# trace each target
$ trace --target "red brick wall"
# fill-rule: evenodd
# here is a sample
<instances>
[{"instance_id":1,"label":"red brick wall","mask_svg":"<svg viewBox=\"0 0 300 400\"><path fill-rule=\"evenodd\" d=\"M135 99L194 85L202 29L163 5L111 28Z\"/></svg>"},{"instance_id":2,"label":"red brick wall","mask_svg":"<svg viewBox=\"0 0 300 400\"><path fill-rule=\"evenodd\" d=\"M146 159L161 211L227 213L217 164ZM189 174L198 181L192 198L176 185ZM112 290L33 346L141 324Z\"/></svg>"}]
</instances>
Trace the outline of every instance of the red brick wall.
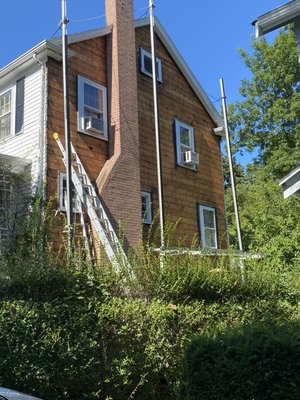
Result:
<instances>
[{"instance_id":1,"label":"red brick wall","mask_svg":"<svg viewBox=\"0 0 300 400\"><path fill-rule=\"evenodd\" d=\"M99 191L116 223L121 223L124 230L126 239L130 245L137 245L141 239L141 213L140 184L139 155L138 115L137 102L137 90L135 54L135 35L133 19L133 0L106 0L106 14L107 24L112 26L112 34L108 38L108 50L107 54L108 76L109 126L109 159L102 170L97 180Z\"/></svg>"}]
</instances>

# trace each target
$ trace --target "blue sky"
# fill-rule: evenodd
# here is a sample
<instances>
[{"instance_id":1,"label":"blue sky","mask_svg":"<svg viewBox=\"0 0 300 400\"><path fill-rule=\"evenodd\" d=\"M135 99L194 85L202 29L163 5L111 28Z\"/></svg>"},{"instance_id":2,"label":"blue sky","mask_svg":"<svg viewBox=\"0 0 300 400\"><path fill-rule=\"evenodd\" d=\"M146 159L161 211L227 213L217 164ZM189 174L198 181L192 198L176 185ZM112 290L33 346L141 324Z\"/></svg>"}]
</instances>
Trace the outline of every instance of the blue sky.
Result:
<instances>
[{"instance_id":1,"label":"blue sky","mask_svg":"<svg viewBox=\"0 0 300 400\"><path fill-rule=\"evenodd\" d=\"M155 14L159 19L207 93L211 96L213 102L220 97L219 78L224 77L226 93L229 102L233 102L239 99L238 90L241 79L249 76L238 54L238 47L249 51L254 33L254 28L251 23L256 17L281 5L288 0L213 0L209 1L193 0L156 0ZM52 36L57 29L61 18L61 0L11 0L1 3L0 46L0 67L2 67L39 42ZM69 33L77 32L98 27L104 25L104 17L84 22L74 22L76 21L100 16L104 14L104 0L67 0L67 6L70 23L68 29ZM141 17L147 10L149 0L134 0L136 18ZM216 108L220 109L220 102L215 102Z\"/></svg>"}]
</instances>

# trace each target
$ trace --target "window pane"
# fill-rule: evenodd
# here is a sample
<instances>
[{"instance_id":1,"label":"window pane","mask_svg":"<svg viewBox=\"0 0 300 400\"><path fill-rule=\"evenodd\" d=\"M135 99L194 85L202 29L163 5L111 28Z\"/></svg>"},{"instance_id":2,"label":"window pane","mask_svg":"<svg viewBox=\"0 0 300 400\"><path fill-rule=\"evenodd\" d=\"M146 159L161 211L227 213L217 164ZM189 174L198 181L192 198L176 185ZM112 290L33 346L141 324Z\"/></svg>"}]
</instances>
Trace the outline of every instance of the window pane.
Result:
<instances>
[{"instance_id":1,"label":"window pane","mask_svg":"<svg viewBox=\"0 0 300 400\"><path fill-rule=\"evenodd\" d=\"M67 182L65 173L61 183L62 185L62 193L63 197L61 200L61 205L62 209L64 209L66 208L67 200ZM80 200L74 187L73 182L72 185L72 200L73 206L72 204L73 210L73 212L78 210L78 203Z\"/></svg>"},{"instance_id":2,"label":"window pane","mask_svg":"<svg viewBox=\"0 0 300 400\"><path fill-rule=\"evenodd\" d=\"M10 135L11 131L11 117L10 113L4 116L0 117L0 139L4 138Z\"/></svg>"},{"instance_id":3,"label":"window pane","mask_svg":"<svg viewBox=\"0 0 300 400\"><path fill-rule=\"evenodd\" d=\"M149 57L146 55L144 55L144 66L145 70L151 74L152 76L152 61L151 57Z\"/></svg>"},{"instance_id":4,"label":"window pane","mask_svg":"<svg viewBox=\"0 0 300 400\"><path fill-rule=\"evenodd\" d=\"M204 209L203 212L204 222L204 226L207 227L211 228L215 228L214 217L214 212L211 210Z\"/></svg>"},{"instance_id":5,"label":"window pane","mask_svg":"<svg viewBox=\"0 0 300 400\"><path fill-rule=\"evenodd\" d=\"M9 91L0 96L0 139L4 138L10 135L11 131L11 91Z\"/></svg>"},{"instance_id":6,"label":"window pane","mask_svg":"<svg viewBox=\"0 0 300 400\"><path fill-rule=\"evenodd\" d=\"M11 91L9 91L0 96L0 117L1 117L6 114L10 112L11 110Z\"/></svg>"},{"instance_id":7,"label":"window pane","mask_svg":"<svg viewBox=\"0 0 300 400\"><path fill-rule=\"evenodd\" d=\"M151 200L151 194L149 193L145 193L145 192L141 194L141 214L143 222L146 223L151 224L152 220Z\"/></svg>"},{"instance_id":8,"label":"window pane","mask_svg":"<svg viewBox=\"0 0 300 400\"><path fill-rule=\"evenodd\" d=\"M186 146L191 147L190 133L189 129L186 128L182 126L180 128L180 143Z\"/></svg>"},{"instance_id":9,"label":"window pane","mask_svg":"<svg viewBox=\"0 0 300 400\"><path fill-rule=\"evenodd\" d=\"M205 236L205 245L206 247L210 247L212 248L216 247L215 238L215 230L213 229L205 228L204 232Z\"/></svg>"},{"instance_id":10,"label":"window pane","mask_svg":"<svg viewBox=\"0 0 300 400\"><path fill-rule=\"evenodd\" d=\"M84 83L84 105L87 106L91 107L102 112L103 110L103 106L101 92L98 88L92 86L86 83Z\"/></svg>"}]
</instances>

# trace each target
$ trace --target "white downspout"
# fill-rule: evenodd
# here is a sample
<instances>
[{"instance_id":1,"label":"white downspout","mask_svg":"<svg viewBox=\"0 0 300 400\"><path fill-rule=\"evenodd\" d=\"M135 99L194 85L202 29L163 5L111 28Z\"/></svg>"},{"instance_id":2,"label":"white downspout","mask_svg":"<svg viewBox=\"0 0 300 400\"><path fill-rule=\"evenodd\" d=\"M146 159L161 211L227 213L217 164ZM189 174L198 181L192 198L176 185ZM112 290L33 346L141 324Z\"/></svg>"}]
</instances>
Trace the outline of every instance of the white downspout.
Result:
<instances>
[{"instance_id":1,"label":"white downspout","mask_svg":"<svg viewBox=\"0 0 300 400\"><path fill-rule=\"evenodd\" d=\"M34 54L33 57L36 62L41 66L41 74L40 97L39 125L39 146L38 169L37 184L36 191L35 195L38 195L40 190L42 189L42 194L44 201L46 197L46 187L45 187L47 168L47 159L46 155L47 143L47 95L46 97L47 72L46 61L42 62L38 59L36 54Z\"/></svg>"}]
</instances>

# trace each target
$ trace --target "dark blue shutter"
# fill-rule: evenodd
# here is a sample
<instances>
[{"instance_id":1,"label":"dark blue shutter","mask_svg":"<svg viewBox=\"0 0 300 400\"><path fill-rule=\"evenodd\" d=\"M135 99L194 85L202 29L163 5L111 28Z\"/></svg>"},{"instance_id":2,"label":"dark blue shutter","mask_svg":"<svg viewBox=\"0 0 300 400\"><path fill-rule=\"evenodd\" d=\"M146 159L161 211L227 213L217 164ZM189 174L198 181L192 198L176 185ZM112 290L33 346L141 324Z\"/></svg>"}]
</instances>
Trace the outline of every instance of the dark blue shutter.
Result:
<instances>
[{"instance_id":1,"label":"dark blue shutter","mask_svg":"<svg viewBox=\"0 0 300 400\"><path fill-rule=\"evenodd\" d=\"M15 125L15 133L16 135L22 133L23 129L24 121L24 82L25 80L26 79L22 78L16 82L16 104Z\"/></svg>"}]
</instances>

